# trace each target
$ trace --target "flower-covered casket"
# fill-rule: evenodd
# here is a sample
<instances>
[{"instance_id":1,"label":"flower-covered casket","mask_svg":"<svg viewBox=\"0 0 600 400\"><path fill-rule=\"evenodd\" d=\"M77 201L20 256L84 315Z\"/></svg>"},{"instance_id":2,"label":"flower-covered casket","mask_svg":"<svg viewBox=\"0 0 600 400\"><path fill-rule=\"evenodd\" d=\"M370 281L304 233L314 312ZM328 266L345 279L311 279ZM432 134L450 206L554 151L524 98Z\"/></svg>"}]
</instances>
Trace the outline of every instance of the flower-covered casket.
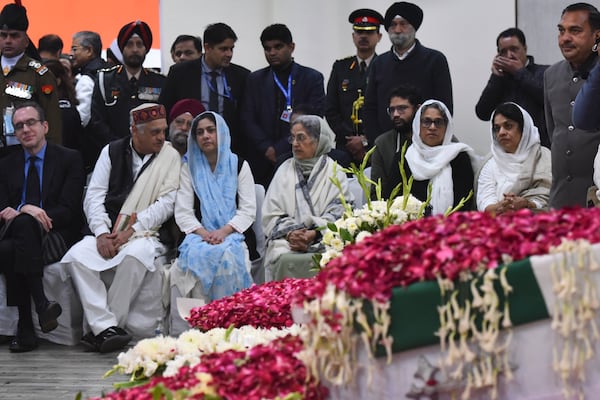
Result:
<instances>
[{"instance_id":1,"label":"flower-covered casket","mask_svg":"<svg viewBox=\"0 0 600 400\"><path fill-rule=\"evenodd\" d=\"M524 211L498 217L476 212L455 213L447 217L432 217L392 226L344 249L343 253L329 262L315 278L315 284L297 300L304 308L302 337L306 348L304 361L329 388L331 398L405 398L426 399L463 398L539 399L584 396L593 400L600 389L600 361L595 346L598 340L598 297L600 246L589 245L600 241L600 209L567 209L537 214Z\"/></svg>"}]
</instances>

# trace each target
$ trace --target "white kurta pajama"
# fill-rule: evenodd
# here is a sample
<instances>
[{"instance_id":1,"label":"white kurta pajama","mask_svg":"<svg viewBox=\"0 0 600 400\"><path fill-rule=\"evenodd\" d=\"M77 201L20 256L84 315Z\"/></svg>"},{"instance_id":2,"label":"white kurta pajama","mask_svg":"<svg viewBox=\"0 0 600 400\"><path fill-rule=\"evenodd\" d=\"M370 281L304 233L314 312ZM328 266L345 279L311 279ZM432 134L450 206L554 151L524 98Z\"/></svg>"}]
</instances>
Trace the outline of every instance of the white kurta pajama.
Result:
<instances>
[{"instance_id":1,"label":"white kurta pajama","mask_svg":"<svg viewBox=\"0 0 600 400\"><path fill-rule=\"evenodd\" d=\"M114 258L104 259L97 250L97 237L112 230L112 225L104 204L109 186L110 171L112 167L107 144L101 153L90 181L84 202L84 209L90 229L95 236L87 236L71 248L60 262L69 265L69 271L80 297L86 318L95 336L108 327L125 325L131 304L137 296L146 272L155 270L154 261L156 257L164 253L167 249L159 242L157 232L159 227L173 215L174 204L179 181L180 163L180 154L166 142L161 151L138 179L123 206L121 213L127 208L136 214L136 221L132 226L135 232L127 243L121 247ZM136 178L143 165L150 161L151 155L140 156L132 150L132 174ZM100 276L100 272L116 267L114 279L108 291ZM135 197L138 204L131 204L130 200Z\"/></svg>"}]
</instances>

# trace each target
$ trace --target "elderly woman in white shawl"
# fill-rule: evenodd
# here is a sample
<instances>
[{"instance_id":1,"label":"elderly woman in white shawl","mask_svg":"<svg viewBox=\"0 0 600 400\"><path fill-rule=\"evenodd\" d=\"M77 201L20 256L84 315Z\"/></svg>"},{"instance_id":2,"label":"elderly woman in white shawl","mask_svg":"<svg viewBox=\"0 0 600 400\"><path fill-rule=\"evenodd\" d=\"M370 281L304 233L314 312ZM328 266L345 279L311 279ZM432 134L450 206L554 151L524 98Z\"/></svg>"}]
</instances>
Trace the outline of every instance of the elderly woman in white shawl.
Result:
<instances>
[{"instance_id":1,"label":"elderly woman in white shawl","mask_svg":"<svg viewBox=\"0 0 600 400\"><path fill-rule=\"evenodd\" d=\"M510 211L526 208L538 210L547 208L551 183L551 158L550 151L546 148L541 146L539 133L529 113L515 103L503 103L496 108L491 119L491 132L492 136L491 157L483 166L478 178L477 201L478 210L499 214Z\"/></svg>"},{"instance_id":2,"label":"elderly woman in white shawl","mask_svg":"<svg viewBox=\"0 0 600 400\"><path fill-rule=\"evenodd\" d=\"M412 174L414 178L411 194L422 201L426 201L429 182L431 185L431 195L430 210L432 215L443 214L448 210L457 206L463 198L467 198L473 189L474 177L472 162L476 157L472 149L464 143L452 142L453 134L453 123L451 115L447 107L442 102L435 100L426 100L417 111L413 121L413 130L412 143L407 150L405 169L408 175ZM472 200L468 199L463 206L462 210L472 209Z\"/></svg>"},{"instance_id":3,"label":"elderly woman in white shawl","mask_svg":"<svg viewBox=\"0 0 600 400\"><path fill-rule=\"evenodd\" d=\"M266 194L262 210L263 215L262 222L264 231L267 236L267 248L265 258L265 275L267 280L275 279L279 280L287 276L300 277L312 276L312 253L319 251L320 234L316 229L336 220L342 216L344 209L339 198L340 192L330 179L335 173L341 183L345 199L350 202L353 200L349 191L346 175L338 168L334 169L334 161L326 155L334 146L335 137L329 126L322 118L312 115L305 115L293 119L289 141L292 145L293 158L287 160L278 168Z\"/></svg>"}]
</instances>

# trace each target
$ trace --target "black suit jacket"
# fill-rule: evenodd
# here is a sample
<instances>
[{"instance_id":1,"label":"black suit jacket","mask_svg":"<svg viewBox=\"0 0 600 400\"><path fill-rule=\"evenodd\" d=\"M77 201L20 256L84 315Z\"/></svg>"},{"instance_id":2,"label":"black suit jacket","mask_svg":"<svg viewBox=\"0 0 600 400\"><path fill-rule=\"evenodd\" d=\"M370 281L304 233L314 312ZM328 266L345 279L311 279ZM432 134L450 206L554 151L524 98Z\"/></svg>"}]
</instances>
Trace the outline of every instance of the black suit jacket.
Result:
<instances>
[{"instance_id":1,"label":"black suit jacket","mask_svg":"<svg viewBox=\"0 0 600 400\"><path fill-rule=\"evenodd\" d=\"M190 98L196 99L201 101L201 86L204 82L202 78L202 59L196 59L173 65L170 69L164 86L159 98L159 102L165 106L168 115L171 109L176 102L183 99ZM241 132L240 119L240 105L244 96L246 81L250 71L244 67L231 63L229 67L223 69L232 98L224 98L223 108L224 106L223 116L230 129L232 143L231 147L233 152L240 155L245 158L248 146L245 137Z\"/></svg>"},{"instance_id":2,"label":"black suit jacket","mask_svg":"<svg viewBox=\"0 0 600 400\"><path fill-rule=\"evenodd\" d=\"M82 200L85 181L82 159L78 151L48 143L44 159L42 178L42 207L52 220L53 229L61 234L68 247L79 239L82 226ZM0 210L9 207L17 208L20 204L25 177L24 169L25 165L24 151L14 151L0 161Z\"/></svg>"}]
</instances>

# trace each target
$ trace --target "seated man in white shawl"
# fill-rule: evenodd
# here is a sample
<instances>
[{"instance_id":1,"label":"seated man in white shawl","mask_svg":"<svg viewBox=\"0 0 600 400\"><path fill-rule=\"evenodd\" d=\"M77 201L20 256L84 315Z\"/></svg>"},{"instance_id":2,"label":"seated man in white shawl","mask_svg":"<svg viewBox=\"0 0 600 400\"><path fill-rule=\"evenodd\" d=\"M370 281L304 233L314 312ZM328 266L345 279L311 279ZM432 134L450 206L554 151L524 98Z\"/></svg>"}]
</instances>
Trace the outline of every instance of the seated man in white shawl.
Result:
<instances>
[{"instance_id":1,"label":"seated man in white shawl","mask_svg":"<svg viewBox=\"0 0 600 400\"><path fill-rule=\"evenodd\" d=\"M173 215L176 192L179 184L180 156L165 139L165 131L167 127L165 108L161 105L147 102L130 111L131 136L114 141L104 147L98 160L89 184L84 202L84 209L92 236L88 236L72 247L61 262L68 263L73 282L80 296L85 316L91 331L82 338L82 342L90 351L108 352L123 348L132 338L124 329L131 304L138 294L146 272L155 270L154 259L167 251L159 239L159 228ZM115 268L115 276L108 290L100 276L100 272Z\"/></svg>"}]
</instances>

